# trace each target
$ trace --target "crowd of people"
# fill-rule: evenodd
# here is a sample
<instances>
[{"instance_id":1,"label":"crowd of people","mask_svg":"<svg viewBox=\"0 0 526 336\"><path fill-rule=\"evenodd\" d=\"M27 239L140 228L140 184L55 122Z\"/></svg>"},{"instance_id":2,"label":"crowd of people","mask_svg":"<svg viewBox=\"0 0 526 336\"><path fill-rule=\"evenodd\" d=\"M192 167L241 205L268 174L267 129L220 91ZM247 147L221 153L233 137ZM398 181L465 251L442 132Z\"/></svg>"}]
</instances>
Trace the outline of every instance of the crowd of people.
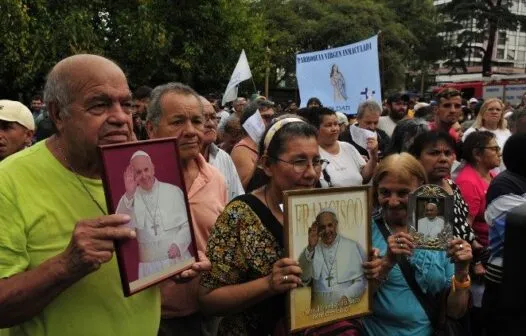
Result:
<instances>
[{"instance_id":1,"label":"crowd of people","mask_svg":"<svg viewBox=\"0 0 526 336\"><path fill-rule=\"evenodd\" d=\"M526 202L526 109L520 106L507 112L501 99L465 100L457 89L443 88L429 104L399 93L389 96L382 105L372 100L364 101L351 116L332 110L313 96L302 109L291 101L283 107L262 96L239 97L225 108L217 95L202 96L184 83L168 83L152 88L142 86L131 92L124 73L116 63L101 56L82 54L62 59L48 73L43 95L33 97L29 108L17 101L0 100L0 329L2 335L286 335L286 293L302 284L305 278L299 261L285 256L283 194L286 190L369 185L375 196L371 222L372 250L363 252L363 271L372 291L372 315L338 323L338 335L434 335L447 329L446 321L456 321L463 335L523 335L522 312L507 309L502 301L506 215ZM182 170L199 259L186 271L126 299L122 291L113 242L138 238L126 214L107 214L98 146L103 145L177 136ZM453 236L446 251L417 249L410 231L408 204L410 194L424 184L437 185L453 198ZM330 335L326 326L303 332L307 335ZM250 124L257 123L266 131L256 135Z\"/></svg>"}]
</instances>

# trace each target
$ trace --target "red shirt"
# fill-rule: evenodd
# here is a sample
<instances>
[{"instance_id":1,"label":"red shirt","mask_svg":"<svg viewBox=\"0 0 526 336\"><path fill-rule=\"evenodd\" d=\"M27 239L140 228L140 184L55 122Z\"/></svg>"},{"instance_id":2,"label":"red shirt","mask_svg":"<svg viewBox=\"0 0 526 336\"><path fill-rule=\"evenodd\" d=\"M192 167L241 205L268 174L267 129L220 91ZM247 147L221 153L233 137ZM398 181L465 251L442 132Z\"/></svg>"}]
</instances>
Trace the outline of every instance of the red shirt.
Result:
<instances>
[{"instance_id":1,"label":"red shirt","mask_svg":"<svg viewBox=\"0 0 526 336\"><path fill-rule=\"evenodd\" d=\"M490 184L483 179L475 169L470 165L466 164L459 173L455 182L458 186L464 199L468 206L468 210L469 216L473 218L472 227L475 233L476 239L482 246L488 246L488 235L489 227L484 218L484 214L486 207L486 193ZM493 178L494 174L490 172L491 177Z\"/></svg>"},{"instance_id":2,"label":"red shirt","mask_svg":"<svg viewBox=\"0 0 526 336\"><path fill-rule=\"evenodd\" d=\"M450 127L448 132L451 137L456 141L454 142L458 142L461 140L457 131L451 127ZM430 131L436 131L437 129L436 123L433 121L432 121L428 123L428 127Z\"/></svg>"}]
</instances>

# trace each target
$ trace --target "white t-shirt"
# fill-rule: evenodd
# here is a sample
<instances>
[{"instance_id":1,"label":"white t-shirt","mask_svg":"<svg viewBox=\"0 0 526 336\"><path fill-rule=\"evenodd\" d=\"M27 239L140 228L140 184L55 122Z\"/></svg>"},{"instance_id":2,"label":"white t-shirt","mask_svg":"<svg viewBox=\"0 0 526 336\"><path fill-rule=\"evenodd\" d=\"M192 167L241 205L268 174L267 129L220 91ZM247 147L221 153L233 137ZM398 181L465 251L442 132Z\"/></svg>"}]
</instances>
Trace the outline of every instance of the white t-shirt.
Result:
<instances>
[{"instance_id":1,"label":"white t-shirt","mask_svg":"<svg viewBox=\"0 0 526 336\"><path fill-rule=\"evenodd\" d=\"M483 127L479 127L477 131L489 131L495 135L497 144L498 144L502 151L507 140L511 135L511 131L507 129L503 129L489 130ZM468 135L476 131L476 129L472 127L471 127L466 130L466 131L463 136L462 141L465 141Z\"/></svg>"},{"instance_id":2,"label":"white t-shirt","mask_svg":"<svg viewBox=\"0 0 526 336\"><path fill-rule=\"evenodd\" d=\"M392 137L392 135L397 123L388 116L381 116L379 119L378 125L377 127L385 132L390 136L388 137Z\"/></svg>"},{"instance_id":3,"label":"white t-shirt","mask_svg":"<svg viewBox=\"0 0 526 336\"><path fill-rule=\"evenodd\" d=\"M338 141L340 148L339 153L335 155L329 153L320 147L320 154L321 158L329 161L329 163L325 169L326 173L330 176L330 180L333 187L338 187L361 186L363 181L361 170L366 163L363 157L359 153L353 145L345 142ZM328 181L325 180L323 172L320 176L320 180L322 187L329 187Z\"/></svg>"}]
</instances>

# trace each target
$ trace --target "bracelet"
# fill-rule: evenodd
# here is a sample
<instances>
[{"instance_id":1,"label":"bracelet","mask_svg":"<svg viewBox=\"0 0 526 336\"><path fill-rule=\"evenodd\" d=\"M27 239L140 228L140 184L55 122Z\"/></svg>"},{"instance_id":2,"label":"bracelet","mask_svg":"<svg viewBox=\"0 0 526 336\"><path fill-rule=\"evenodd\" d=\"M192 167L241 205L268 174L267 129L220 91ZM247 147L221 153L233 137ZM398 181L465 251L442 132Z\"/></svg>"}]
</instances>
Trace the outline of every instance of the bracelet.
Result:
<instances>
[{"instance_id":1,"label":"bracelet","mask_svg":"<svg viewBox=\"0 0 526 336\"><path fill-rule=\"evenodd\" d=\"M452 276L452 279L451 284L452 282L451 288L452 286L452 291L455 292L457 288L458 289L466 289L470 287L471 285L471 280L469 274L467 276L467 280L463 282L461 282L457 281L455 275Z\"/></svg>"}]
</instances>

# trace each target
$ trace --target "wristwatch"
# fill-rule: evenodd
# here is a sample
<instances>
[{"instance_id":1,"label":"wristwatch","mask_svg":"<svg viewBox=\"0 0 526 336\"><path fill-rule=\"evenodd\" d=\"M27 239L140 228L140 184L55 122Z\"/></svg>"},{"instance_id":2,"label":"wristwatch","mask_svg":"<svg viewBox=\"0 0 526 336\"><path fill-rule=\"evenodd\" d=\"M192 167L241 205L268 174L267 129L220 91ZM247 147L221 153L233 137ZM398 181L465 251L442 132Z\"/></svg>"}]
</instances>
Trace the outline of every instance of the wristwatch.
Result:
<instances>
[{"instance_id":1,"label":"wristwatch","mask_svg":"<svg viewBox=\"0 0 526 336\"><path fill-rule=\"evenodd\" d=\"M471 285L471 280L469 274L468 274L465 282L460 282L456 279L455 275L452 276L451 287L452 287L452 291L455 292L457 288L458 289L466 289L470 287Z\"/></svg>"}]
</instances>

